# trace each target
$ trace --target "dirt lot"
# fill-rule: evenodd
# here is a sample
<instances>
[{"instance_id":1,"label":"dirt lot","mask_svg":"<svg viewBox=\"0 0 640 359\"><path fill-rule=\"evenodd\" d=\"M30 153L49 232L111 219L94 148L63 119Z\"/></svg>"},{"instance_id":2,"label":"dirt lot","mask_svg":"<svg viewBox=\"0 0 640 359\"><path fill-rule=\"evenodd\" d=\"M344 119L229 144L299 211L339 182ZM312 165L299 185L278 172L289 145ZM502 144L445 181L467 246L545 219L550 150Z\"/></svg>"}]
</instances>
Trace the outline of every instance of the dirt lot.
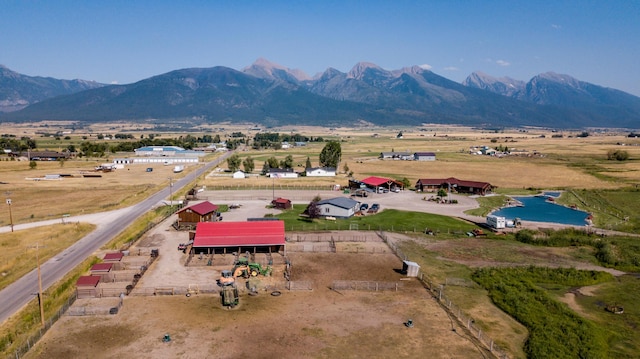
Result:
<instances>
[{"instance_id":1,"label":"dirt lot","mask_svg":"<svg viewBox=\"0 0 640 359\"><path fill-rule=\"evenodd\" d=\"M396 271L402 267L401 261L391 254L370 255L333 253L318 254L296 253L291 255L295 267L293 280L313 280L314 286L312 291L284 291L277 297L261 291L257 296L241 295L240 305L232 310L222 308L218 295L127 297L119 314L110 316L76 317L65 316L49 331L28 357L73 358L106 358L135 356L139 358L203 358L207 357L228 358L248 357L257 358L358 358L367 357L376 358L425 356L441 358L479 358L483 356L460 327L452 331L452 322L447 315L415 279L408 280ZM401 282L402 288L397 292L332 291L328 286L335 279ZM407 328L404 324L410 317L414 323L414 328ZM165 334L170 334L171 341L166 343L162 341Z\"/></svg>"},{"instance_id":2,"label":"dirt lot","mask_svg":"<svg viewBox=\"0 0 640 359\"><path fill-rule=\"evenodd\" d=\"M139 358L234 358L241 357L264 358L356 358L367 357L376 358L425 356L443 358L479 358L483 356L469 337L447 314L416 279L409 279L399 273L403 262L390 252L375 254L359 253L289 253L292 265L292 280L312 282L312 290L290 291L282 289L280 297L270 295L273 287L284 288L282 259L274 258L274 277L268 278L260 277L260 293L254 297L242 290L239 306L233 309L223 309L218 294L135 296L149 287L184 287L193 284L212 287L221 270L228 269L218 255L212 266L202 265L184 266L186 255L177 250L177 244L188 240L188 232L176 232L169 224L175 219L171 218L149 232L138 244L138 248L159 248L160 256L149 268L116 315L83 316L63 316L42 339L28 357L73 358L106 358L135 356ZM335 291L330 288L334 280L376 281L382 283L398 283L399 291ZM242 207L226 214L225 220L242 220L252 216L265 215L265 202L244 201ZM379 247L382 242L358 243L360 247ZM103 307L113 305L114 297L103 304L91 303ZM415 326L409 329L403 324L410 318ZM172 339L167 344L161 340L168 333Z\"/></svg>"}]
</instances>

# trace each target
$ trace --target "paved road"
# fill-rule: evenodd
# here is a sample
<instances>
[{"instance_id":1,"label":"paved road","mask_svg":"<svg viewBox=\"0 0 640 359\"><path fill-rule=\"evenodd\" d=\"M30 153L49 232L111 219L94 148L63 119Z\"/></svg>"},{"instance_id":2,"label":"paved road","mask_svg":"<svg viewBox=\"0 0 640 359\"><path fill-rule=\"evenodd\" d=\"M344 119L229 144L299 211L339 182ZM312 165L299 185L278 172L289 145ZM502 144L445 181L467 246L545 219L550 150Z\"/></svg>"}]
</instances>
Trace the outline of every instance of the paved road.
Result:
<instances>
[{"instance_id":1,"label":"paved road","mask_svg":"<svg viewBox=\"0 0 640 359\"><path fill-rule=\"evenodd\" d=\"M130 225L140 216L159 204L170 195L171 191L177 191L190 183L203 173L225 160L233 153L230 151L215 160L204 165L173 183L173 189L168 186L139 203L128 208L102 213L70 217L64 221L76 222L83 221L97 224L97 229L56 256L41 265L43 290L47 288L62 278L80 263ZM38 291L38 285L37 270L34 270L1 291L0 292L0 323L2 323L28 303ZM13 225L15 230L24 229L61 222L61 220L55 220L33 223ZM9 231L10 227L1 227L0 231L5 232Z\"/></svg>"}]
</instances>

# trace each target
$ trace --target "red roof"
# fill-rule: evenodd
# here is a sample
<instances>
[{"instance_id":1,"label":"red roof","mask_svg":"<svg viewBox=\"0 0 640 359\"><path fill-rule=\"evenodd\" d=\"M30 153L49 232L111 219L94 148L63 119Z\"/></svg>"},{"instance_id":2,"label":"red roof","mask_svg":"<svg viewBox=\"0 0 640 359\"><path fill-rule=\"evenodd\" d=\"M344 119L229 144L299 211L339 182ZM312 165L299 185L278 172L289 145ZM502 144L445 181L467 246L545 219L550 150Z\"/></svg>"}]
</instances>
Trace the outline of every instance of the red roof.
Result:
<instances>
[{"instance_id":1,"label":"red roof","mask_svg":"<svg viewBox=\"0 0 640 359\"><path fill-rule=\"evenodd\" d=\"M91 267L91 271L109 271L112 269L113 265L113 263L97 263L99 264L95 264Z\"/></svg>"},{"instance_id":2,"label":"red roof","mask_svg":"<svg viewBox=\"0 0 640 359\"><path fill-rule=\"evenodd\" d=\"M76 286L80 287L81 286L85 287L87 286L96 287L100 281L101 277L99 276L80 276L76 284Z\"/></svg>"},{"instance_id":3,"label":"red roof","mask_svg":"<svg viewBox=\"0 0 640 359\"><path fill-rule=\"evenodd\" d=\"M375 186L385 185L389 183L390 182L396 182L396 181L385 178L377 177L373 176L360 181L368 185Z\"/></svg>"},{"instance_id":4,"label":"red roof","mask_svg":"<svg viewBox=\"0 0 640 359\"><path fill-rule=\"evenodd\" d=\"M278 198L274 200L273 199L273 203L281 203L285 204L290 203L292 202L288 199L282 198L280 197Z\"/></svg>"},{"instance_id":5,"label":"red roof","mask_svg":"<svg viewBox=\"0 0 640 359\"><path fill-rule=\"evenodd\" d=\"M420 179L417 181L423 185L440 185L447 184L473 188L482 188L491 187L490 183L484 182L474 181L460 180L453 177L445 179Z\"/></svg>"},{"instance_id":6,"label":"red roof","mask_svg":"<svg viewBox=\"0 0 640 359\"><path fill-rule=\"evenodd\" d=\"M200 215L204 215L217 211L219 207L207 201L205 201L200 203L181 209L181 210L177 212L179 213L183 212L187 210L190 210Z\"/></svg>"},{"instance_id":7,"label":"red roof","mask_svg":"<svg viewBox=\"0 0 640 359\"><path fill-rule=\"evenodd\" d=\"M201 222L197 224L193 247L217 247L250 246L284 245L285 241L284 221L278 220L276 221L261 221L239 222Z\"/></svg>"},{"instance_id":8,"label":"red roof","mask_svg":"<svg viewBox=\"0 0 640 359\"><path fill-rule=\"evenodd\" d=\"M121 252L115 252L113 253L107 253L103 258L103 260L108 261L119 261L122 259L123 255Z\"/></svg>"}]
</instances>

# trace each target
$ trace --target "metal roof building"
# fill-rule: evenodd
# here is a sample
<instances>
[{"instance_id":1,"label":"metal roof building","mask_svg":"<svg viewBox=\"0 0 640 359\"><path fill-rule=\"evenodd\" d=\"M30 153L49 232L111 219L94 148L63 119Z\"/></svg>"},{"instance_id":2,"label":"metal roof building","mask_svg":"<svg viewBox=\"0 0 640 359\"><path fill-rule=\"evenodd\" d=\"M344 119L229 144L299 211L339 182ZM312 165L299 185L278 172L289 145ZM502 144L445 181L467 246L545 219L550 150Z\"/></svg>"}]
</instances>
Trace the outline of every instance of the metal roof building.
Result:
<instances>
[{"instance_id":1,"label":"metal roof building","mask_svg":"<svg viewBox=\"0 0 640 359\"><path fill-rule=\"evenodd\" d=\"M278 220L273 221L224 222L201 222L197 224L193 245L193 250L198 253L230 253L237 252L239 253L248 251L255 253L277 253L285 251L285 238L284 221Z\"/></svg>"}]
</instances>

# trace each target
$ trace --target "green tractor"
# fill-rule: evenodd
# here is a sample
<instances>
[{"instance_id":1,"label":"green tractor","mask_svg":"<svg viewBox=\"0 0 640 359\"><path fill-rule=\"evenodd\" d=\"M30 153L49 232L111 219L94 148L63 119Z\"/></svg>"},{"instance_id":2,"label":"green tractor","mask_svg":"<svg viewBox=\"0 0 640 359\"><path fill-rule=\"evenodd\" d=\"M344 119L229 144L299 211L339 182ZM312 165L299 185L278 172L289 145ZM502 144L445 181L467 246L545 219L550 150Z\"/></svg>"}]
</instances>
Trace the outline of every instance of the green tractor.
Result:
<instances>
[{"instance_id":1,"label":"green tractor","mask_svg":"<svg viewBox=\"0 0 640 359\"><path fill-rule=\"evenodd\" d=\"M269 266L264 267L259 263L255 263L249 262L247 258L241 257L237 261L232 272L235 278L241 276L245 278L254 277L261 275L266 276L270 276L272 272L272 268Z\"/></svg>"}]
</instances>

